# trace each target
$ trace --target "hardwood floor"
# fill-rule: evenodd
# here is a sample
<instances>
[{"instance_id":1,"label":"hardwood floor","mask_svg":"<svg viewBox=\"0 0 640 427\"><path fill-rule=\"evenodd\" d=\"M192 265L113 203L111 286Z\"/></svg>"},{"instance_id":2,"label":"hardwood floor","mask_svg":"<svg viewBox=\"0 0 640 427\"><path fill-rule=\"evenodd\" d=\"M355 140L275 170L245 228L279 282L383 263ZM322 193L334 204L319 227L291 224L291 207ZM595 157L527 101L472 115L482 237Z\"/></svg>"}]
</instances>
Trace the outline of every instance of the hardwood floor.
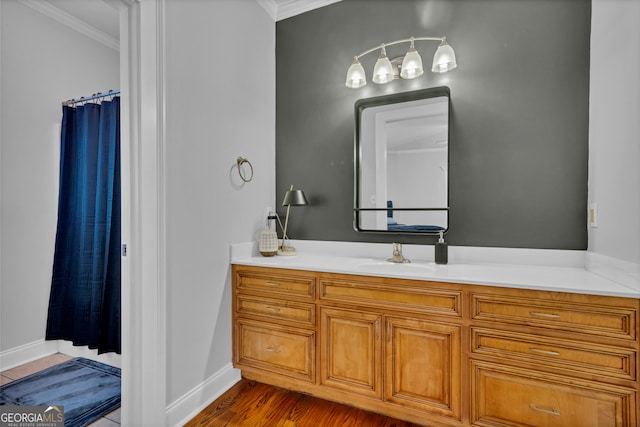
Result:
<instances>
[{"instance_id":1,"label":"hardwood floor","mask_svg":"<svg viewBox=\"0 0 640 427\"><path fill-rule=\"evenodd\" d=\"M354 427L418 427L415 424L317 398L307 395L243 379L235 385L184 426L187 427L212 426L245 427Z\"/></svg>"}]
</instances>

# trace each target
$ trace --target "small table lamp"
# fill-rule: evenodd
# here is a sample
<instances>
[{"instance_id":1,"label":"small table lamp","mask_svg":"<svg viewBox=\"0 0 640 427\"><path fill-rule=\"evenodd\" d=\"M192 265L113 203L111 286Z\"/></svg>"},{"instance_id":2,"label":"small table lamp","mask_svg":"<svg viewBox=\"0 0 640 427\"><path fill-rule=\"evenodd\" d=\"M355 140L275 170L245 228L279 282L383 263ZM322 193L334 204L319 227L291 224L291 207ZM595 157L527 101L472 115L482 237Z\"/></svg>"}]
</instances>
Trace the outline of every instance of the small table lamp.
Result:
<instances>
[{"instance_id":1,"label":"small table lamp","mask_svg":"<svg viewBox=\"0 0 640 427\"><path fill-rule=\"evenodd\" d=\"M290 246L285 247L285 240L287 237L287 230L290 210L291 206L301 206L308 205L308 202L303 191L301 190L293 190L293 185L291 185L290 190L286 192L282 204L283 206L287 206L287 210L286 214L285 223L283 230L283 235L281 248L278 252L279 255L296 255L296 250L294 247Z\"/></svg>"}]
</instances>

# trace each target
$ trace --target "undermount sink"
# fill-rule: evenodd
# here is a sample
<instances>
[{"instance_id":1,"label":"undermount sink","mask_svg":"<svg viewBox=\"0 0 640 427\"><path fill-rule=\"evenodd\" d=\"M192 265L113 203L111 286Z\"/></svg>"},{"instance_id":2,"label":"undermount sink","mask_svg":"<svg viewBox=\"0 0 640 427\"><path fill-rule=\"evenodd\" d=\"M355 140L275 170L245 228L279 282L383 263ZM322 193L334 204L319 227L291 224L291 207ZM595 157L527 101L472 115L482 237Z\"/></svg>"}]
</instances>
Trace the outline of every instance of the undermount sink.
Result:
<instances>
[{"instance_id":1,"label":"undermount sink","mask_svg":"<svg viewBox=\"0 0 640 427\"><path fill-rule=\"evenodd\" d=\"M395 263L386 261L374 260L372 261L368 261L357 264L357 268L365 272L377 273L394 274L402 275L403 274L428 274L436 271L436 265L425 263Z\"/></svg>"}]
</instances>

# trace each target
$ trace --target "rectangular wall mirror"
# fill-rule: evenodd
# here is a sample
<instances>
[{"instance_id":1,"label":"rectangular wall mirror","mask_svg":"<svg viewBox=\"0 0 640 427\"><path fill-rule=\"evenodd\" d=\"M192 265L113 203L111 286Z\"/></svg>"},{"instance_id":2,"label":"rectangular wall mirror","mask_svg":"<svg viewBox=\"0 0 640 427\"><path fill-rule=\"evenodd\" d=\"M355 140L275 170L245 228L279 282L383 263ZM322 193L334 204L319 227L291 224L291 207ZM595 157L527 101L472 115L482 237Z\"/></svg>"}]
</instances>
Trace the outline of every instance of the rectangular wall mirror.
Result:
<instances>
[{"instance_id":1,"label":"rectangular wall mirror","mask_svg":"<svg viewBox=\"0 0 640 427\"><path fill-rule=\"evenodd\" d=\"M368 232L437 234L448 229L449 197L448 179L449 175L449 130L450 92L448 87L433 88L358 100L355 105L355 187L354 226L357 231Z\"/></svg>"}]
</instances>

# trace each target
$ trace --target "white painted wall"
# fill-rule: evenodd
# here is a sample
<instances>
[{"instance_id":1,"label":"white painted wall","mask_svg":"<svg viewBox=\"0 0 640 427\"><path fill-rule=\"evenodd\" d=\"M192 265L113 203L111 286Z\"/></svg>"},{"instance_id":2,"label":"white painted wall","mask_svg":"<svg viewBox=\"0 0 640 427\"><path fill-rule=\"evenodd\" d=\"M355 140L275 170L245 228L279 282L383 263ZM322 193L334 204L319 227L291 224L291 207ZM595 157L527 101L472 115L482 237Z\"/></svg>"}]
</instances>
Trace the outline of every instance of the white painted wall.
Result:
<instances>
[{"instance_id":1,"label":"white painted wall","mask_svg":"<svg viewBox=\"0 0 640 427\"><path fill-rule=\"evenodd\" d=\"M1 12L1 146L0 195L1 205L0 228L1 241L0 278L0 352L44 339L51 277L57 214L59 143L59 128L62 116L61 101L119 87L119 57L117 52L70 29L13 0L1 0L0 4Z\"/></svg>"},{"instance_id":2,"label":"white painted wall","mask_svg":"<svg viewBox=\"0 0 640 427\"><path fill-rule=\"evenodd\" d=\"M589 230L589 251L594 253L640 265L640 78L640 2L635 0L592 0L591 64L590 85L590 130L589 201L598 205L597 227Z\"/></svg>"},{"instance_id":3,"label":"white painted wall","mask_svg":"<svg viewBox=\"0 0 640 427\"><path fill-rule=\"evenodd\" d=\"M167 300L167 404L171 404L231 363L231 312L229 250L232 243L255 241L266 220L266 207L273 206L275 198L275 22L256 1L219 0L212 2L197 0L167 0L165 11L166 152ZM254 176L250 183L242 183L237 172L236 161L238 156L246 157L253 164Z\"/></svg>"}]
</instances>

